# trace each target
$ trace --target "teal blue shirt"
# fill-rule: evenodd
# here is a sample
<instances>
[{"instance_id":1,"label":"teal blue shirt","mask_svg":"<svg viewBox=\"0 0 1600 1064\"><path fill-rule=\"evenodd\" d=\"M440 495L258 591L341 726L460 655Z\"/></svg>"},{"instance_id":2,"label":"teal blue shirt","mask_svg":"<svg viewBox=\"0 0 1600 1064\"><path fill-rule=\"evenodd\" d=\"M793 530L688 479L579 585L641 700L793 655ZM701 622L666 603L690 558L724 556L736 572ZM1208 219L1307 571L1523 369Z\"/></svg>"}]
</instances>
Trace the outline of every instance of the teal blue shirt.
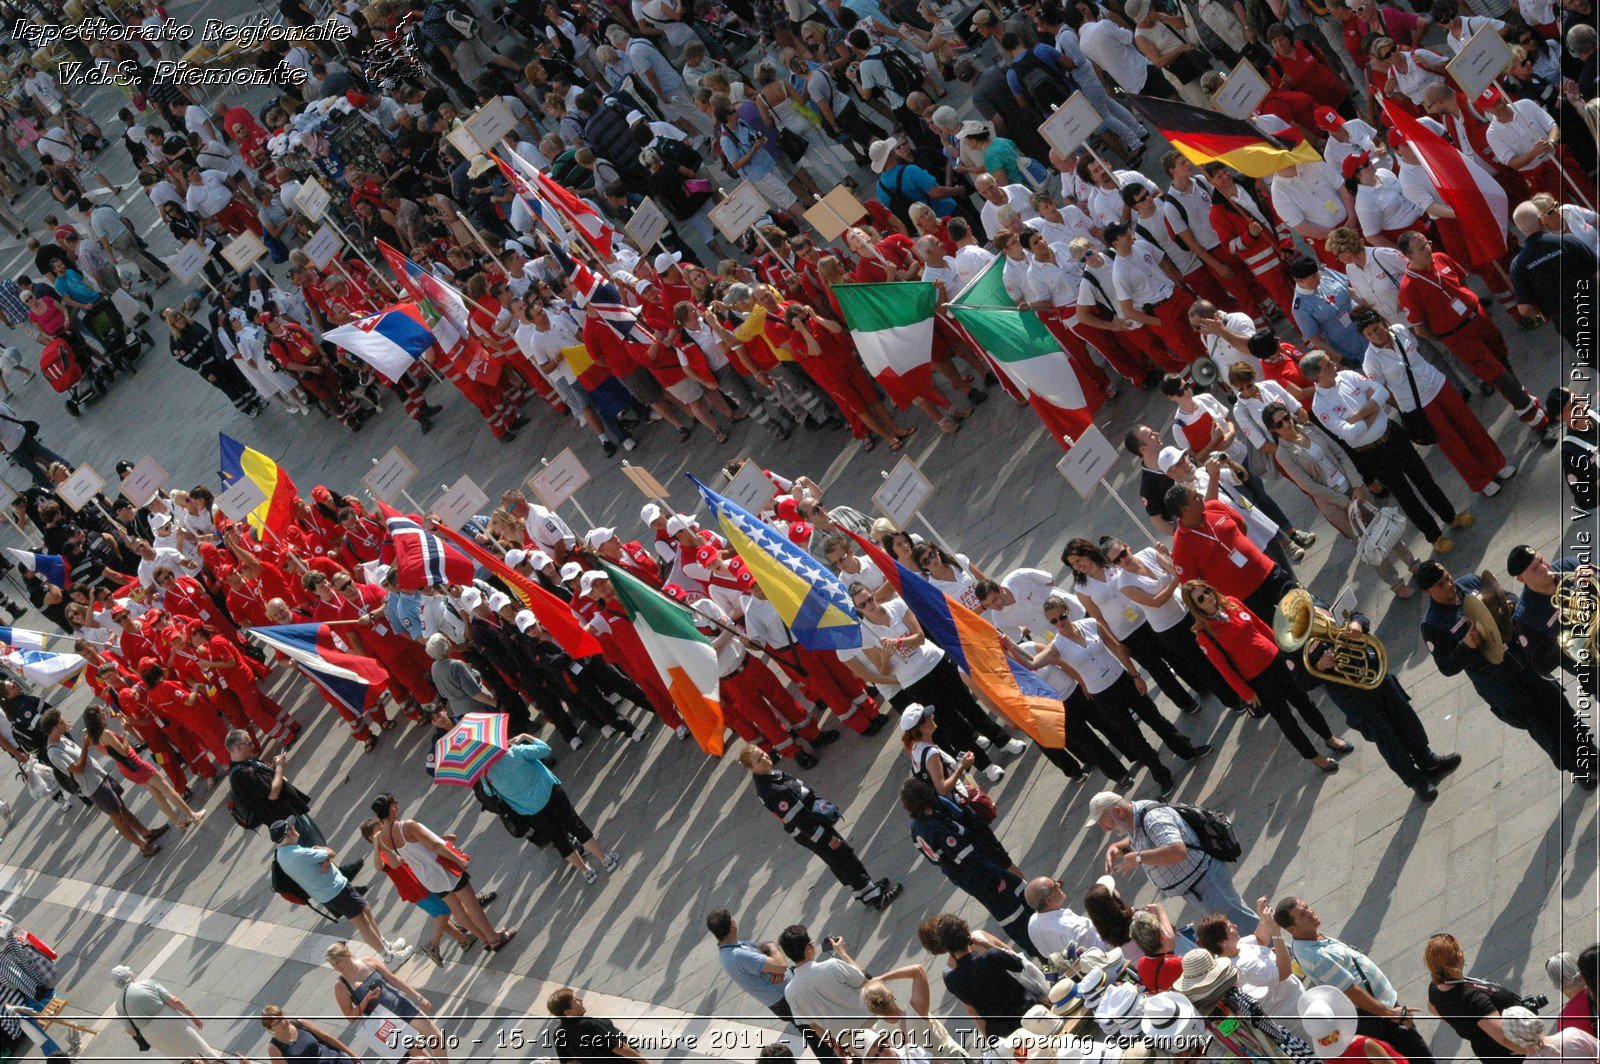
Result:
<instances>
[{"instance_id":1,"label":"teal blue shirt","mask_svg":"<svg viewBox=\"0 0 1600 1064\"><path fill-rule=\"evenodd\" d=\"M328 902L344 890L348 882L323 849L296 845L277 847L276 858L282 870L304 890L311 901L321 904ZM326 861L328 868L322 867Z\"/></svg>"},{"instance_id":2,"label":"teal blue shirt","mask_svg":"<svg viewBox=\"0 0 1600 1064\"><path fill-rule=\"evenodd\" d=\"M541 811L548 802L553 789L561 782L542 762L551 752L550 746L536 738L532 743L513 745L506 755L490 766L487 773L488 782L493 791L517 812L531 816Z\"/></svg>"}]
</instances>

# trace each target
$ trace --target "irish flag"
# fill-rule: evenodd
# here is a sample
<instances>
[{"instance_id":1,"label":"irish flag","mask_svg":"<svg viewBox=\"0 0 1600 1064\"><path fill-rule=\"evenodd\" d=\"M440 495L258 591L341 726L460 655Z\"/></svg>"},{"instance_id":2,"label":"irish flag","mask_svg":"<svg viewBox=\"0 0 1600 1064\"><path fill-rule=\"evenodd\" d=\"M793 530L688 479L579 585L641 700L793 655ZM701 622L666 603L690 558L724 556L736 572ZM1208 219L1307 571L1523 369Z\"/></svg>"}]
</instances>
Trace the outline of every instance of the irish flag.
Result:
<instances>
[{"instance_id":1,"label":"irish flag","mask_svg":"<svg viewBox=\"0 0 1600 1064\"><path fill-rule=\"evenodd\" d=\"M836 285L833 290L865 367L899 408L910 409L920 388L931 382L932 357L937 291L932 282L893 282L885 283Z\"/></svg>"},{"instance_id":2,"label":"irish flag","mask_svg":"<svg viewBox=\"0 0 1600 1064\"><path fill-rule=\"evenodd\" d=\"M1066 449L1088 427L1105 398L1098 384L1081 371L1033 310L1019 310L1005 292L1002 273L1004 258L998 258L949 303L949 311L1030 403L1059 445Z\"/></svg>"},{"instance_id":3,"label":"irish flag","mask_svg":"<svg viewBox=\"0 0 1600 1064\"><path fill-rule=\"evenodd\" d=\"M700 632L689 610L658 592L620 568L597 558L598 563L608 577L616 596L650 656L683 719L701 748L711 756L720 757L724 751L724 724L719 691L719 672L716 653L709 638Z\"/></svg>"}]
</instances>

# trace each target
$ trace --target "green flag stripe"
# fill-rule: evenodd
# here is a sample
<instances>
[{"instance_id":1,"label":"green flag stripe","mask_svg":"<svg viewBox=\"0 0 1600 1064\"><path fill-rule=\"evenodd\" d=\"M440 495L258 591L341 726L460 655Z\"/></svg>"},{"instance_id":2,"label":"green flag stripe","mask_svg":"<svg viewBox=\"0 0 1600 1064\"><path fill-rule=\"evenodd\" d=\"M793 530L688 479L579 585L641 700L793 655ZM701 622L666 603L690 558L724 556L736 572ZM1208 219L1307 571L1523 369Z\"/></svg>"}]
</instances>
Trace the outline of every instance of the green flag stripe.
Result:
<instances>
[{"instance_id":1,"label":"green flag stripe","mask_svg":"<svg viewBox=\"0 0 1600 1064\"><path fill-rule=\"evenodd\" d=\"M935 313L937 298L935 286L930 282L888 282L890 283L836 285L833 289L848 325L853 331L868 332L911 325L931 318Z\"/></svg>"},{"instance_id":2,"label":"green flag stripe","mask_svg":"<svg viewBox=\"0 0 1600 1064\"><path fill-rule=\"evenodd\" d=\"M619 600L630 620L645 623L653 631L665 637L710 645L710 641L695 625L688 610L648 586L624 570L597 558L610 580Z\"/></svg>"},{"instance_id":3,"label":"green flag stripe","mask_svg":"<svg viewBox=\"0 0 1600 1064\"><path fill-rule=\"evenodd\" d=\"M959 322L986 351L999 361L1007 363L1021 362L1060 351L1060 344L1032 310L982 310L952 305L951 311Z\"/></svg>"}]
</instances>

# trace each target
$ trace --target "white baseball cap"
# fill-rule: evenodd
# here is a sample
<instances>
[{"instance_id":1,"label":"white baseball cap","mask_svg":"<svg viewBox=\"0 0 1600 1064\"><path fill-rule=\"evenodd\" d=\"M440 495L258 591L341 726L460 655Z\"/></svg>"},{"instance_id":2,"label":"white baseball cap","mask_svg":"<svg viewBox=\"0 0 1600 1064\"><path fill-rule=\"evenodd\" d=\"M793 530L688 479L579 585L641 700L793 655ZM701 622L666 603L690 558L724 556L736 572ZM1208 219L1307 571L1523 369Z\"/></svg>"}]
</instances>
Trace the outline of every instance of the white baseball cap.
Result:
<instances>
[{"instance_id":1,"label":"white baseball cap","mask_svg":"<svg viewBox=\"0 0 1600 1064\"><path fill-rule=\"evenodd\" d=\"M585 544L592 549L596 549L606 542L615 537L615 529L607 527L602 527L589 530L584 537Z\"/></svg>"},{"instance_id":2,"label":"white baseball cap","mask_svg":"<svg viewBox=\"0 0 1600 1064\"><path fill-rule=\"evenodd\" d=\"M536 617L531 610L524 609L516 614L513 621L519 632L525 633L529 628L534 626L538 623Z\"/></svg>"},{"instance_id":3,"label":"white baseball cap","mask_svg":"<svg viewBox=\"0 0 1600 1064\"><path fill-rule=\"evenodd\" d=\"M549 554L539 550L528 551L525 560L534 570L541 571L553 564L553 560Z\"/></svg>"},{"instance_id":4,"label":"white baseball cap","mask_svg":"<svg viewBox=\"0 0 1600 1064\"><path fill-rule=\"evenodd\" d=\"M1159 454L1157 464L1160 472L1165 473L1187 457L1185 451L1175 446L1163 447Z\"/></svg>"},{"instance_id":5,"label":"white baseball cap","mask_svg":"<svg viewBox=\"0 0 1600 1064\"><path fill-rule=\"evenodd\" d=\"M576 562L568 562L562 566L559 572L560 578L564 583L578 578L583 571L582 566Z\"/></svg>"},{"instance_id":6,"label":"white baseball cap","mask_svg":"<svg viewBox=\"0 0 1600 1064\"><path fill-rule=\"evenodd\" d=\"M478 608L484 601L482 593L475 587L468 587L460 595L460 603L463 609L470 610Z\"/></svg>"},{"instance_id":7,"label":"white baseball cap","mask_svg":"<svg viewBox=\"0 0 1600 1064\"><path fill-rule=\"evenodd\" d=\"M648 503L642 507L640 514L641 519L646 525L651 525L662 516L663 510L657 503Z\"/></svg>"},{"instance_id":8,"label":"white baseball cap","mask_svg":"<svg viewBox=\"0 0 1600 1064\"><path fill-rule=\"evenodd\" d=\"M491 594L488 598L488 607L491 612L497 613L511 603L510 595L498 591Z\"/></svg>"},{"instance_id":9,"label":"white baseball cap","mask_svg":"<svg viewBox=\"0 0 1600 1064\"><path fill-rule=\"evenodd\" d=\"M505 564L514 568L524 563L528 556L526 551L519 549L514 549L507 552L504 557Z\"/></svg>"},{"instance_id":10,"label":"white baseball cap","mask_svg":"<svg viewBox=\"0 0 1600 1064\"><path fill-rule=\"evenodd\" d=\"M660 274L666 272L683 259L682 253L668 252L658 253L653 262L653 267L656 273Z\"/></svg>"},{"instance_id":11,"label":"white baseball cap","mask_svg":"<svg viewBox=\"0 0 1600 1064\"><path fill-rule=\"evenodd\" d=\"M899 723L900 731L909 732L916 728L925 720L934 715L934 708L918 703L912 703L902 712Z\"/></svg>"},{"instance_id":12,"label":"white baseball cap","mask_svg":"<svg viewBox=\"0 0 1600 1064\"><path fill-rule=\"evenodd\" d=\"M605 573L591 570L583 573L580 579L580 589L582 593L589 594L596 582L607 578Z\"/></svg>"},{"instance_id":13,"label":"white baseball cap","mask_svg":"<svg viewBox=\"0 0 1600 1064\"><path fill-rule=\"evenodd\" d=\"M695 518L681 514L675 514L667 520L666 530L669 535L675 535L682 532L692 530Z\"/></svg>"},{"instance_id":14,"label":"white baseball cap","mask_svg":"<svg viewBox=\"0 0 1600 1064\"><path fill-rule=\"evenodd\" d=\"M640 121L645 120L646 117L644 113L638 110L631 110L626 117L626 124L630 126Z\"/></svg>"},{"instance_id":15,"label":"white baseball cap","mask_svg":"<svg viewBox=\"0 0 1600 1064\"><path fill-rule=\"evenodd\" d=\"M1113 807L1123 800L1122 796L1115 792L1103 791L1097 793L1090 799L1088 809L1088 818L1085 824L1086 828L1098 826L1099 821L1106 811Z\"/></svg>"}]
</instances>

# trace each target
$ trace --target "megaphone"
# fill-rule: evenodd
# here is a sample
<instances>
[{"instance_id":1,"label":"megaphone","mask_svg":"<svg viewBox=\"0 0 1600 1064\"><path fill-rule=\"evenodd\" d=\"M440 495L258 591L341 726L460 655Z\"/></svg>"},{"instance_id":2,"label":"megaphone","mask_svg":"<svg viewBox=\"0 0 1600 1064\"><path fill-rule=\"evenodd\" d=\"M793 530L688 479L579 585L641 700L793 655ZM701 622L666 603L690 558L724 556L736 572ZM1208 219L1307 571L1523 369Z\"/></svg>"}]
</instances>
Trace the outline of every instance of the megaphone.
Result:
<instances>
[{"instance_id":1,"label":"megaphone","mask_svg":"<svg viewBox=\"0 0 1600 1064\"><path fill-rule=\"evenodd\" d=\"M1189 368L1189 375L1194 384L1200 387L1208 387L1219 379L1220 373L1214 361L1208 357L1202 357L1194 361Z\"/></svg>"}]
</instances>

